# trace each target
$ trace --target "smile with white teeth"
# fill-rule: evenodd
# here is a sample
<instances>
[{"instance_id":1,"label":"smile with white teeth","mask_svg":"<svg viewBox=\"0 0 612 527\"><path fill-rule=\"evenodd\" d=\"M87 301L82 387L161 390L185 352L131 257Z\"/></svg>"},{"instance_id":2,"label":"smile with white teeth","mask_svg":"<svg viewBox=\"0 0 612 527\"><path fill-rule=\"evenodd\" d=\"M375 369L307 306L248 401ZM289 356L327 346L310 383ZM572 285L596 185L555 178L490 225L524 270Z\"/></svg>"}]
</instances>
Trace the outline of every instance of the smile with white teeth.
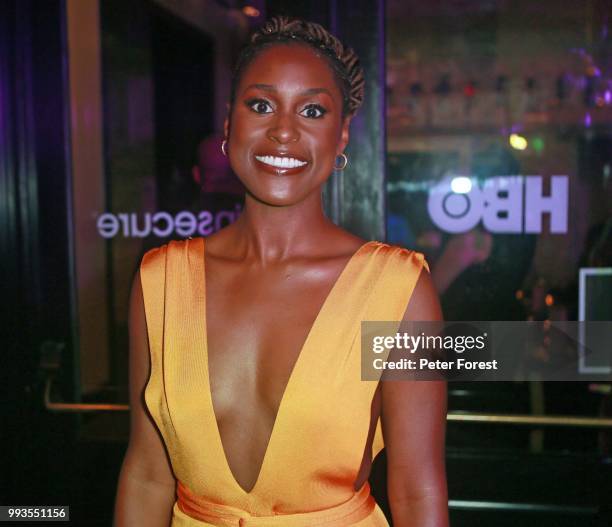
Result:
<instances>
[{"instance_id":1,"label":"smile with white teeth","mask_svg":"<svg viewBox=\"0 0 612 527\"><path fill-rule=\"evenodd\" d=\"M255 156L257 160L265 164L278 168L295 168L303 166L307 164L306 162L290 157L261 156Z\"/></svg>"}]
</instances>

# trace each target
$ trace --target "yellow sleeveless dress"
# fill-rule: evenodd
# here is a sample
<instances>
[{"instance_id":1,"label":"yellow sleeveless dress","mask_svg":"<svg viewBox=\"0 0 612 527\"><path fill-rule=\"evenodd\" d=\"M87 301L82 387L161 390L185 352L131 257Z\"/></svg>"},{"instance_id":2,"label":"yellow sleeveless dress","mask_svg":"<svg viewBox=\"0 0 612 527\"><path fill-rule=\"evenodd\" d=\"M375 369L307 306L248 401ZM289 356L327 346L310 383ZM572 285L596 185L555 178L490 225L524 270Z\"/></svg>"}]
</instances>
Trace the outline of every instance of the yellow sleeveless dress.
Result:
<instances>
[{"instance_id":1,"label":"yellow sleeveless dress","mask_svg":"<svg viewBox=\"0 0 612 527\"><path fill-rule=\"evenodd\" d=\"M375 241L364 243L351 257L324 302L300 352L285 389L258 477L253 488L248 493L235 480L225 455L214 412L208 374L205 299L204 238L195 238L165 245L147 252L141 261L141 278L150 348L151 370L145 393L146 404L165 442L177 482L177 499L173 508L172 527L237 526L303 527L388 526L387 520L371 495L367 481L358 492L353 488L361 463L370 424L370 407L378 382L361 381L360 328L363 320L401 320L422 268L429 269L421 253ZM372 450L373 458L384 447L379 420Z\"/></svg>"}]
</instances>

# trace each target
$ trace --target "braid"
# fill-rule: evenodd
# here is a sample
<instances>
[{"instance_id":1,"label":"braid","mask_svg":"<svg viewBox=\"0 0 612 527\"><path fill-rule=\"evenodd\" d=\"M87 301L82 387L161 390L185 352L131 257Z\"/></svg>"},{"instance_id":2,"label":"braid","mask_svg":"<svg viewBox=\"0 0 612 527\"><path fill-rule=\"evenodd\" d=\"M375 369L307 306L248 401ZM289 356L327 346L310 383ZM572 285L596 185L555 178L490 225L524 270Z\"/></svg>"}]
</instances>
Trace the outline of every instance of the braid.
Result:
<instances>
[{"instance_id":1,"label":"braid","mask_svg":"<svg viewBox=\"0 0 612 527\"><path fill-rule=\"evenodd\" d=\"M306 44L324 54L328 60L338 79L343 96L343 115L354 115L363 102L365 81L364 74L357 55L352 48L345 46L333 35L320 25L300 19L281 16L270 19L251 36L250 42L242 51L239 57L233 74L231 94L231 105L234 101L238 82L245 68L261 50L273 44L297 42Z\"/></svg>"}]
</instances>

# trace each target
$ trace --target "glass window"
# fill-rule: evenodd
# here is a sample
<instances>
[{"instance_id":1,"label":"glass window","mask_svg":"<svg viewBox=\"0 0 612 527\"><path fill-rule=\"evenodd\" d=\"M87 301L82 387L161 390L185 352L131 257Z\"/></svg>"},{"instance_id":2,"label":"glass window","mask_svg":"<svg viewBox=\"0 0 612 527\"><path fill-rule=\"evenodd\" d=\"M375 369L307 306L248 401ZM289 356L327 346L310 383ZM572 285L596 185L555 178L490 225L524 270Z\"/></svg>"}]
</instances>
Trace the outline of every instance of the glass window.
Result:
<instances>
[{"instance_id":1,"label":"glass window","mask_svg":"<svg viewBox=\"0 0 612 527\"><path fill-rule=\"evenodd\" d=\"M592 2L416 1L389 1L387 18L388 162L387 201L388 240L426 253L447 320L578 320L579 272L581 268L612 268L612 46L604 3ZM450 410L506 413L599 414L604 397L586 383L451 384ZM535 439L528 430L493 429L473 427L481 436L453 426L449 431L450 445L524 446L597 450L597 432L557 431ZM596 313L612 295L610 280L600 282L608 294L587 296L589 310Z\"/></svg>"}]
</instances>

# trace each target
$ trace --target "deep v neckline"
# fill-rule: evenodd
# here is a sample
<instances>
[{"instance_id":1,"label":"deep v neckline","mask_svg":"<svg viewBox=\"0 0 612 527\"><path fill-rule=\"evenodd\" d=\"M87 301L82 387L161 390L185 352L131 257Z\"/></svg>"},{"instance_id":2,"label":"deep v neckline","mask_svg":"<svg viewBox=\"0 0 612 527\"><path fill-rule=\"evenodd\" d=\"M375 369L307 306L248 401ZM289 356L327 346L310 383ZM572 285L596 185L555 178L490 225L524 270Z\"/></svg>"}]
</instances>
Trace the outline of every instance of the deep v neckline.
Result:
<instances>
[{"instance_id":1,"label":"deep v neckline","mask_svg":"<svg viewBox=\"0 0 612 527\"><path fill-rule=\"evenodd\" d=\"M219 448L218 456L229 479L234 487L244 495L253 495L260 485L270 459L270 451L274 444L274 440L283 424L283 416L287 409L287 394L296 382L296 378L304 367L303 363L306 362L309 345L321 324L321 320L332 307L335 298L343 288L341 286L349 277L351 268L356 264L359 255L369 246L379 242L371 241L363 243L350 257L335 280L331 288L325 297L307 334L295 361L280 399L264 453L255 482L250 490L245 490L237 480L230 466L223 443L214 407L210 378L208 354L207 308L205 248L205 238L199 238L201 242L199 259L201 272L198 279L202 280L200 313L202 318L203 332L203 361L205 370L203 376L205 385L204 390L206 402L206 416L210 416L212 428L217 448Z\"/></svg>"}]
</instances>

